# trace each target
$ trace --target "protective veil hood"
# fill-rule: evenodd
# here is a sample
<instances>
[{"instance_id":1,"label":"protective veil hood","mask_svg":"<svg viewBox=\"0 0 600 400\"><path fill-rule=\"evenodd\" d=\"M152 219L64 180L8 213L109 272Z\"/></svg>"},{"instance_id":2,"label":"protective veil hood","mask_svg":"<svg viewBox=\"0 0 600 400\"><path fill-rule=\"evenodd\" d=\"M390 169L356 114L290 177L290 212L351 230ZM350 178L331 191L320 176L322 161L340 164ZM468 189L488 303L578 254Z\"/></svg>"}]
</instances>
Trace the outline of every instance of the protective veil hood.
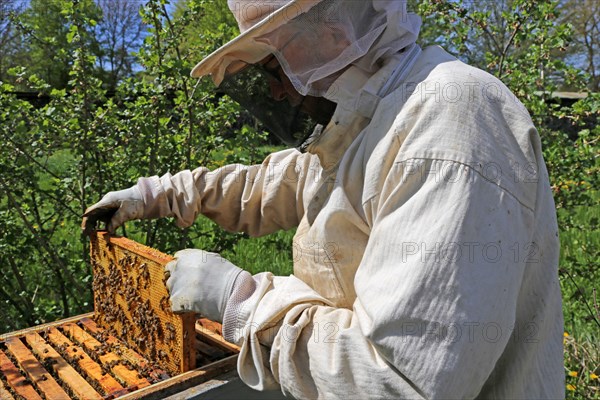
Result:
<instances>
[{"instance_id":1,"label":"protective veil hood","mask_svg":"<svg viewBox=\"0 0 600 400\"><path fill-rule=\"evenodd\" d=\"M420 17L406 12L406 1L391 0L385 1L355 1L324 0L306 13L297 17L269 33L255 38L256 42L268 44L297 91L303 95L322 96L326 93L331 85L344 69L353 64L368 72L373 73L379 69L378 60L388 57L407 47L416 41L421 23Z\"/></svg>"},{"instance_id":2,"label":"protective veil hood","mask_svg":"<svg viewBox=\"0 0 600 400\"><path fill-rule=\"evenodd\" d=\"M285 74L297 92L304 96L323 97L336 101L330 94L335 93L333 84L349 66L353 65L369 74L375 73L381 66L381 61L407 48L416 41L421 23L420 17L406 11L406 0L315 0L269 1L229 0L228 4L242 31L240 35L207 57L192 70L192 77L211 75L214 82L220 89L248 109L274 134L284 141L287 145L297 147L310 135L317 124L323 125L323 121L314 121L302 112L302 106L288 107L284 101L275 103L269 96L268 80L260 78L253 70L261 70L260 61L273 54Z\"/></svg>"},{"instance_id":3,"label":"protective veil hood","mask_svg":"<svg viewBox=\"0 0 600 400\"><path fill-rule=\"evenodd\" d=\"M303 95L323 96L332 82L347 66L354 64L369 72L378 70L377 61L398 52L416 41L422 21L417 15L407 12L405 0L352 0L348 1L332 0L228 0L228 4L237 21L242 33L200 62L190 74L194 77L211 75L215 84L219 85L225 76L240 71L245 65L256 63L273 53L297 91Z\"/></svg>"}]
</instances>

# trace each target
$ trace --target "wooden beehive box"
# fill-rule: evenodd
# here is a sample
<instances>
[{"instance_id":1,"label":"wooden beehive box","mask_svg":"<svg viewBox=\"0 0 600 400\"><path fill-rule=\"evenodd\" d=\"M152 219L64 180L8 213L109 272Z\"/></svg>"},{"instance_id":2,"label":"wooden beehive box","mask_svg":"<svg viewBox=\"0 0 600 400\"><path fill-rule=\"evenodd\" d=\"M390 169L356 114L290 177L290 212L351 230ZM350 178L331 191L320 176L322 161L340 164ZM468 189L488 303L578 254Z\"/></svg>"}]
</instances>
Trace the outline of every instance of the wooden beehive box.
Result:
<instances>
[{"instance_id":1,"label":"wooden beehive box","mask_svg":"<svg viewBox=\"0 0 600 400\"><path fill-rule=\"evenodd\" d=\"M0 336L0 400L24 399L31 400L110 399L161 399L207 381L235 368L237 347L225 342L220 334L220 325L206 320L196 321L194 353L201 367L172 377L159 365L147 359L95 324L93 312L75 317L6 334Z\"/></svg>"},{"instance_id":2,"label":"wooden beehive box","mask_svg":"<svg viewBox=\"0 0 600 400\"><path fill-rule=\"evenodd\" d=\"M173 375L191 370L195 367L194 341L195 313L173 314L170 307L169 296L164 279L164 265L174 258L125 238L110 237L106 232L99 232L91 239L91 256L94 279L93 283L95 318L96 324L110 333L147 358L159 364Z\"/></svg>"},{"instance_id":3,"label":"wooden beehive box","mask_svg":"<svg viewBox=\"0 0 600 400\"><path fill-rule=\"evenodd\" d=\"M162 399L235 369L238 347L223 340L220 324L205 319L195 320L195 315L175 315L170 312L168 294L163 281L163 267L171 257L127 239L110 237L102 232L92 239L91 257L94 271L95 312L11 333L0 335L0 400L25 399L65 400L70 399Z\"/></svg>"}]
</instances>

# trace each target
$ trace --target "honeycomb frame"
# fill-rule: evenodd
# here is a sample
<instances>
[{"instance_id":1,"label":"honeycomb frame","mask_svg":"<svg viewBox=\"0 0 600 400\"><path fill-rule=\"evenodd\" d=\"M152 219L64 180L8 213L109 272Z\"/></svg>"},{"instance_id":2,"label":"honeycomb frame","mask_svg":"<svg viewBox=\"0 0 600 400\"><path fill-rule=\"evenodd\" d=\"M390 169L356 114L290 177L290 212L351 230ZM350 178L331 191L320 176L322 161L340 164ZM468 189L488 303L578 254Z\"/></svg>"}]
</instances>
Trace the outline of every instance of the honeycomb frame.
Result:
<instances>
[{"instance_id":1,"label":"honeycomb frame","mask_svg":"<svg viewBox=\"0 0 600 400\"><path fill-rule=\"evenodd\" d=\"M93 270L94 318L97 325L103 328L150 360L160 365L174 375L194 369L196 360L194 346L196 313L173 314L171 310L169 297L164 278L164 267L173 257L123 237L110 236L107 232L96 232L91 238L90 256Z\"/></svg>"}]
</instances>

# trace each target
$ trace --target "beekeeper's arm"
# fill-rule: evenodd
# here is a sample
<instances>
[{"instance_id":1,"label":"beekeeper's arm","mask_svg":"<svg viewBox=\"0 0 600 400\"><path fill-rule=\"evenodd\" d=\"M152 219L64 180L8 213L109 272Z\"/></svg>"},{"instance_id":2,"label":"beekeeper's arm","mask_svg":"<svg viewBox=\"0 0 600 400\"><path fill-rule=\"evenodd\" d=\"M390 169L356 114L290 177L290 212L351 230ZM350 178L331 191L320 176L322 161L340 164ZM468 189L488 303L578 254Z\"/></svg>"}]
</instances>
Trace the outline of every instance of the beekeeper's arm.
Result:
<instances>
[{"instance_id":1,"label":"beekeeper's arm","mask_svg":"<svg viewBox=\"0 0 600 400\"><path fill-rule=\"evenodd\" d=\"M232 295L222 309L225 336L241 345L238 369L243 380L252 387L262 389L281 385L283 390L299 398L333 397L346 398L473 398L480 392L509 340L515 320L515 308L525 264L514 246L526 246L531 239L532 212L507 191L483 177L466 165L450 161L420 159L397 162L390 173L383 192L363 205L370 213L371 235L355 279L357 297L352 310L335 308L296 277L276 277L267 272L252 277L245 271L237 275ZM447 177L467 177L454 181L443 179Z\"/></svg>"},{"instance_id":2,"label":"beekeeper's arm","mask_svg":"<svg viewBox=\"0 0 600 400\"><path fill-rule=\"evenodd\" d=\"M86 233L94 229L97 221L106 221L108 230L112 232L126 221L137 219L148 219L166 217L174 217L178 226L183 227L190 226L201 212L229 231L245 232L253 236L259 236L282 229L289 229L296 226L303 213L302 198L306 183L313 184L318 178L320 171L317 159L294 150L285 150L271 155L260 165L247 166L236 164L230 165L211 171L202 167L192 171L186 170L173 175L168 173L161 177L140 178L137 184L130 188L106 194L100 201L87 209L83 219L82 227Z\"/></svg>"}]
</instances>

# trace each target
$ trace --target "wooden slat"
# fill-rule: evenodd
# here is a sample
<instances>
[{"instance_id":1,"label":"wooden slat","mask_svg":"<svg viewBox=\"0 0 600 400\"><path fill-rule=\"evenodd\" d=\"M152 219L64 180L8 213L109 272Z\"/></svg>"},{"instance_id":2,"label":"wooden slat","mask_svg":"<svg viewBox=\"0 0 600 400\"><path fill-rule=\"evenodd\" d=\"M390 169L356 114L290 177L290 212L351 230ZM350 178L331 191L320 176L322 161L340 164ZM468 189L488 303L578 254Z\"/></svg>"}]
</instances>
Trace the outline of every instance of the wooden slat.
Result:
<instances>
[{"instance_id":1,"label":"wooden slat","mask_svg":"<svg viewBox=\"0 0 600 400\"><path fill-rule=\"evenodd\" d=\"M62 381L79 399L94 400L101 400L102 396L97 392L93 388L73 367L66 362L63 357L37 333L35 332L25 335L25 339L38 358L44 362L51 365L55 372Z\"/></svg>"},{"instance_id":2,"label":"wooden slat","mask_svg":"<svg viewBox=\"0 0 600 400\"><path fill-rule=\"evenodd\" d=\"M52 376L42 365L31 352L22 342L19 338L13 338L6 339L5 344L7 348L17 361L22 370L26 373L28 377L48 400L62 400L67 399L70 397L55 380Z\"/></svg>"},{"instance_id":3,"label":"wooden slat","mask_svg":"<svg viewBox=\"0 0 600 400\"><path fill-rule=\"evenodd\" d=\"M237 354L202 367L179 375L153 385L128 394L118 400L132 400L136 399L153 400L160 400L183 391L191 387L196 386L220 375L235 369L238 355Z\"/></svg>"},{"instance_id":4,"label":"wooden slat","mask_svg":"<svg viewBox=\"0 0 600 400\"><path fill-rule=\"evenodd\" d=\"M207 318L200 318L195 322L204 328L208 330L218 334L222 336L222 324L211 320Z\"/></svg>"},{"instance_id":5,"label":"wooden slat","mask_svg":"<svg viewBox=\"0 0 600 400\"><path fill-rule=\"evenodd\" d=\"M69 360L76 360L78 365L90 379L98 384L107 395L121 394L126 392L122 386L108 373L104 373L102 367L89 357L81 347L75 345L59 331L56 327L51 327L48 332L48 340L55 346L64 346L67 356Z\"/></svg>"},{"instance_id":6,"label":"wooden slat","mask_svg":"<svg viewBox=\"0 0 600 400\"><path fill-rule=\"evenodd\" d=\"M48 330L52 327L55 327L67 322L76 322L82 318L92 318L95 313L92 312L84 314L64 319L24 329L3 334L0 334L0 342L8 338L13 337L21 337L27 334L34 332L42 332Z\"/></svg>"},{"instance_id":7,"label":"wooden slat","mask_svg":"<svg viewBox=\"0 0 600 400\"><path fill-rule=\"evenodd\" d=\"M225 341L221 334L221 325L207 320L202 320L195 326L197 333L192 335L198 352L192 350L191 355L206 355L203 364L214 358L220 360L180 375L170 378L155 362L145 358L145 354L137 352L115 337L110 335L92 320L93 314L86 314L44 325L6 334L1 337L12 344L1 344L0 359L0 400L56 398L69 399L65 392L59 397L34 386L40 379L55 379L46 372L46 378L21 372L8 356L21 364L18 357L13 357L13 350L18 353L25 349L40 367L50 370L66 391L77 398L94 400L122 398L161 399L211 379L223 373L235 370L236 356L220 359L238 351L238 347ZM140 382L141 374L149 378ZM35 365L31 362L26 368ZM22 349L14 350L15 346Z\"/></svg>"},{"instance_id":8,"label":"wooden slat","mask_svg":"<svg viewBox=\"0 0 600 400\"><path fill-rule=\"evenodd\" d=\"M232 343L228 342L219 334L214 332L213 329L208 328L203 325L203 322L197 321L195 327L197 335L198 333L202 338L202 339L211 344L219 347L228 351L236 353L240 350L239 346Z\"/></svg>"},{"instance_id":9,"label":"wooden slat","mask_svg":"<svg viewBox=\"0 0 600 400\"><path fill-rule=\"evenodd\" d=\"M8 390L4 385L2 381L0 381L0 399L5 400L14 400L14 398Z\"/></svg>"},{"instance_id":10,"label":"wooden slat","mask_svg":"<svg viewBox=\"0 0 600 400\"><path fill-rule=\"evenodd\" d=\"M114 346L118 346L122 353L121 357L137 367L141 370L148 370L148 374L154 381L159 381L170 378L166 371L157 368L153 365L145 358L133 350L126 346L115 337L106 333L102 328L98 327L92 319L88 318L82 318L80 322L87 330L93 334L102 334L105 341L108 345Z\"/></svg>"},{"instance_id":11,"label":"wooden slat","mask_svg":"<svg viewBox=\"0 0 600 400\"><path fill-rule=\"evenodd\" d=\"M123 361L118 355L110 351L108 351L103 354L99 355L99 359L105 367L111 369L114 374L128 386L138 388L142 388L150 385L149 381L143 377L136 371L130 369L122 363ZM101 348L101 344L98 340L75 324L73 323L62 324L61 328L67 333L69 337L77 342L91 352L96 352Z\"/></svg>"},{"instance_id":12,"label":"wooden slat","mask_svg":"<svg viewBox=\"0 0 600 400\"><path fill-rule=\"evenodd\" d=\"M42 400L41 396L38 395L35 389L24 376L20 373L19 369L15 366L5 353L0 350L0 371L4 376L9 385L16 394L28 400Z\"/></svg>"},{"instance_id":13,"label":"wooden slat","mask_svg":"<svg viewBox=\"0 0 600 400\"><path fill-rule=\"evenodd\" d=\"M227 352L222 349L215 346L210 345L201 340L196 340L195 347L197 352L207 357L212 361L217 360L215 359L223 358L228 355L231 355L231 352ZM201 335L197 337L202 338Z\"/></svg>"},{"instance_id":14,"label":"wooden slat","mask_svg":"<svg viewBox=\"0 0 600 400\"><path fill-rule=\"evenodd\" d=\"M5 400L14 400L14 398L7 388L6 388L4 384L0 379L0 399Z\"/></svg>"}]
</instances>

